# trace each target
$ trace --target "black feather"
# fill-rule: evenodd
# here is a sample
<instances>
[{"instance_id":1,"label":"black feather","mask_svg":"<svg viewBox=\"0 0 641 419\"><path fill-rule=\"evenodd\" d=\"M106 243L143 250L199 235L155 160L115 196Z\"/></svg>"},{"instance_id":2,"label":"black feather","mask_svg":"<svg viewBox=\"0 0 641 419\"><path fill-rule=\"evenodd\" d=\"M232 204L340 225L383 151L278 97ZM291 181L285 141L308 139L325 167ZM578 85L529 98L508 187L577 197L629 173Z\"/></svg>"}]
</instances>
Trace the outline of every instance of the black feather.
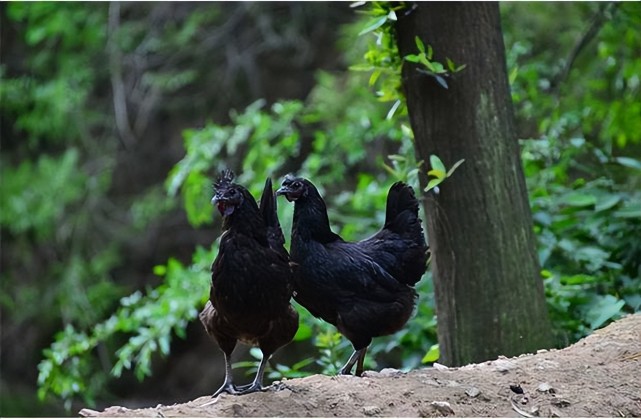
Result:
<instances>
[{"instance_id":1,"label":"black feather","mask_svg":"<svg viewBox=\"0 0 641 419\"><path fill-rule=\"evenodd\" d=\"M215 184L217 203L223 204L223 227L224 233L221 237L219 251L212 265L212 277L209 301L200 315L200 319L209 335L215 339L225 354L228 370L231 369L230 356L238 341L260 348L263 353L263 360L253 384L245 389L236 388L232 383L231 374L226 374L225 384L216 392L245 393L262 389L262 372L270 356L279 348L291 341L298 327L298 315L290 303L293 290L293 279L287 252L283 246L284 239L278 241L278 235L283 236L277 216L270 180L266 182L260 210L255 200L246 188L233 182L234 176L230 170L222 172Z\"/></svg>"},{"instance_id":2,"label":"black feather","mask_svg":"<svg viewBox=\"0 0 641 419\"><path fill-rule=\"evenodd\" d=\"M222 170L214 184L214 188L216 192L221 192L228 188L232 183L235 177L235 175L232 170L228 169Z\"/></svg>"},{"instance_id":3,"label":"black feather","mask_svg":"<svg viewBox=\"0 0 641 419\"><path fill-rule=\"evenodd\" d=\"M295 200L295 206L291 245L291 258L297 267L294 278L295 284L295 299L315 316L335 325L352 343L359 358L358 374L365 348L369 345L373 337L391 334L402 328L412 314L417 294L413 287L426 270L427 247L418 213L418 202L411 187L401 182L394 184L388 193L385 225L376 235L356 243L347 242L331 231L325 203L314 185L307 179L287 177L280 188L289 199ZM352 369L354 355L342 371ZM294 187L302 184L304 191Z\"/></svg>"}]
</instances>

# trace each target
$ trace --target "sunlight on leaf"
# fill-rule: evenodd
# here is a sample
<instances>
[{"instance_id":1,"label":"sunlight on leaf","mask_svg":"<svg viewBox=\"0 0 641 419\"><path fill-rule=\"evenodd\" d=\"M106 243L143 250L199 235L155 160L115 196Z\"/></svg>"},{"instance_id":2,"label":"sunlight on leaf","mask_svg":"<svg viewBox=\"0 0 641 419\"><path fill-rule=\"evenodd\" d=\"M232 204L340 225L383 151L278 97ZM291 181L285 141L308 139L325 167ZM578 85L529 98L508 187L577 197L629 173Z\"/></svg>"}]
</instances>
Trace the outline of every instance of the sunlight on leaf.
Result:
<instances>
[{"instance_id":1,"label":"sunlight on leaf","mask_svg":"<svg viewBox=\"0 0 641 419\"><path fill-rule=\"evenodd\" d=\"M432 168L441 172L446 173L446 169L443 163L440 158L436 155L431 155L430 158L430 163Z\"/></svg>"},{"instance_id":2,"label":"sunlight on leaf","mask_svg":"<svg viewBox=\"0 0 641 419\"><path fill-rule=\"evenodd\" d=\"M434 178L429 181L425 189L423 190L426 192L431 190L444 181L443 180L442 178Z\"/></svg>"},{"instance_id":3,"label":"sunlight on leaf","mask_svg":"<svg viewBox=\"0 0 641 419\"><path fill-rule=\"evenodd\" d=\"M426 363L431 363L435 362L439 359L440 355L440 351L439 346L438 344L433 344L428 351L424 356L421 361L421 363L425 364Z\"/></svg>"},{"instance_id":4,"label":"sunlight on leaf","mask_svg":"<svg viewBox=\"0 0 641 419\"><path fill-rule=\"evenodd\" d=\"M443 179L446 177L446 173L442 170L438 169L433 169L429 171L428 170L427 174L435 177L442 180Z\"/></svg>"},{"instance_id":5,"label":"sunlight on leaf","mask_svg":"<svg viewBox=\"0 0 641 419\"><path fill-rule=\"evenodd\" d=\"M388 19L388 16L384 16L371 21L358 35L360 36L366 34L375 30L379 28L385 24Z\"/></svg>"}]
</instances>

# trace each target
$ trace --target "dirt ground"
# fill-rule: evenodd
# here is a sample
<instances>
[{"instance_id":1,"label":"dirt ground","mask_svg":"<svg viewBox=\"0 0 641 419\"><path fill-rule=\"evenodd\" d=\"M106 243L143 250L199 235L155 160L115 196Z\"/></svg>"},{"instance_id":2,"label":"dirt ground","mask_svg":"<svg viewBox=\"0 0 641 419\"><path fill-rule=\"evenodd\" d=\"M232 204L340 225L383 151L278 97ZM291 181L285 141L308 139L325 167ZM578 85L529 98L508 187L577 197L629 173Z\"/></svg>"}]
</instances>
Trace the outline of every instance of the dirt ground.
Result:
<instances>
[{"instance_id":1,"label":"dirt ground","mask_svg":"<svg viewBox=\"0 0 641 419\"><path fill-rule=\"evenodd\" d=\"M216 400L206 395L184 404L163 405L133 410L118 406L110 407L101 412L85 409L79 411L82 417L212 417L216 416L239 417L435 417L448 416L471 417L641 417L641 313L620 320L565 349L545 351L513 358L500 357L496 360L454 368L439 366L403 373L389 368L380 372L366 371L363 377L318 375L274 383L267 391L243 396L220 395Z\"/></svg>"}]
</instances>

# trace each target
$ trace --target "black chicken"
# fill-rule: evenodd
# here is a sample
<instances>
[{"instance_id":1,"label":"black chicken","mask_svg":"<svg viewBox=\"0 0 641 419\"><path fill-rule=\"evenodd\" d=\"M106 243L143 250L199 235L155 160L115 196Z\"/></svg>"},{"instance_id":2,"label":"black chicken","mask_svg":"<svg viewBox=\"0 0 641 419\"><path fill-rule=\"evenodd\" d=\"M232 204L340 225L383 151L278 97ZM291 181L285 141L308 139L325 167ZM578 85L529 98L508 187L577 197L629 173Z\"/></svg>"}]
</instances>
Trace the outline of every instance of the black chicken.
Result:
<instances>
[{"instance_id":1,"label":"black chicken","mask_svg":"<svg viewBox=\"0 0 641 419\"><path fill-rule=\"evenodd\" d=\"M325 203L314 185L306 179L287 176L276 193L295 203L291 244L291 259L296 267L294 279L294 298L314 315L336 326L339 331L350 340L354 348L354 352L339 373L349 375L357 360L356 375L362 375L365 353L373 337L388 335L401 329L412 314L417 294L413 288L426 270L428 251L418 213L418 203L411 187L401 182L395 183L388 192L385 225L376 235L356 243L347 242L331 231Z\"/></svg>"},{"instance_id":2,"label":"black chicken","mask_svg":"<svg viewBox=\"0 0 641 419\"><path fill-rule=\"evenodd\" d=\"M270 178L266 180L259 207L249 191L242 186L233 182L234 174L225 170L215 184L216 193L212 200L223 217L223 231L218 254L212 265L212 280L209 300L199 316L208 334L216 340L224 354L226 371L224 384L212 396L225 392L232 394L245 394L263 389L262 382L267 361L276 350L291 341L298 328L298 314L289 303L292 295L293 280L287 252L283 246L285 242L276 212L276 202ZM254 380L250 385L237 387L233 384L231 361L231 355L238 341L261 348L263 356Z\"/></svg>"}]
</instances>

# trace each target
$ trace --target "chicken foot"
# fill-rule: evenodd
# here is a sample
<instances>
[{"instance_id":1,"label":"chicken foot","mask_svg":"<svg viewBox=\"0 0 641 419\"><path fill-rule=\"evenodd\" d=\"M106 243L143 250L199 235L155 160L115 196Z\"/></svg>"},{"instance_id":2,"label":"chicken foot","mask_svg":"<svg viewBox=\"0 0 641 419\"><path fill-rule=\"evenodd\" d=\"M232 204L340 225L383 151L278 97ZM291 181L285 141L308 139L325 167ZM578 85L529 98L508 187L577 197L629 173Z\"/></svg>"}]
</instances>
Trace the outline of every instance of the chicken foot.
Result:
<instances>
[{"instance_id":1,"label":"chicken foot","mask_svg":"<svg viewBox=\"0 0 641 419\"><path fill-rule=\"evenodd\" d=\"M355 363L357 363L356 376L361 376L363 372L363 366L365 355L367 351L367 346L358 350L355 350L346 363L339 371L339 375L350 375L353 367Z\"/></svg>"},{"instance_id":2,"label":"chicken foot","mask_svg":"<svg viewBox=\"0 0 641 419\"><path fill-rule=\"evenodd\" d=\"M266 390L266 387L263 387L263 378L266 366L271 354L267 355L263 354L263 357L259 365L258 370L254 379L252 383L250 384L237 387L235 389L238 395L248 394L253 392Z\"/></svg>"},{"instance_id":3,"label":"chicken foot","mask_svg":"<svg viewBox=\"0 0 641 419\"><path fill-rule=\"evenodd\" d=\"M225 379L223 384L212 396L213 399L222 393L225 392L229 394L240 394L238 389L233 383L232 367L231 362L230 356L224 353L225 367Z\"/></svg>"}]
</instances>

